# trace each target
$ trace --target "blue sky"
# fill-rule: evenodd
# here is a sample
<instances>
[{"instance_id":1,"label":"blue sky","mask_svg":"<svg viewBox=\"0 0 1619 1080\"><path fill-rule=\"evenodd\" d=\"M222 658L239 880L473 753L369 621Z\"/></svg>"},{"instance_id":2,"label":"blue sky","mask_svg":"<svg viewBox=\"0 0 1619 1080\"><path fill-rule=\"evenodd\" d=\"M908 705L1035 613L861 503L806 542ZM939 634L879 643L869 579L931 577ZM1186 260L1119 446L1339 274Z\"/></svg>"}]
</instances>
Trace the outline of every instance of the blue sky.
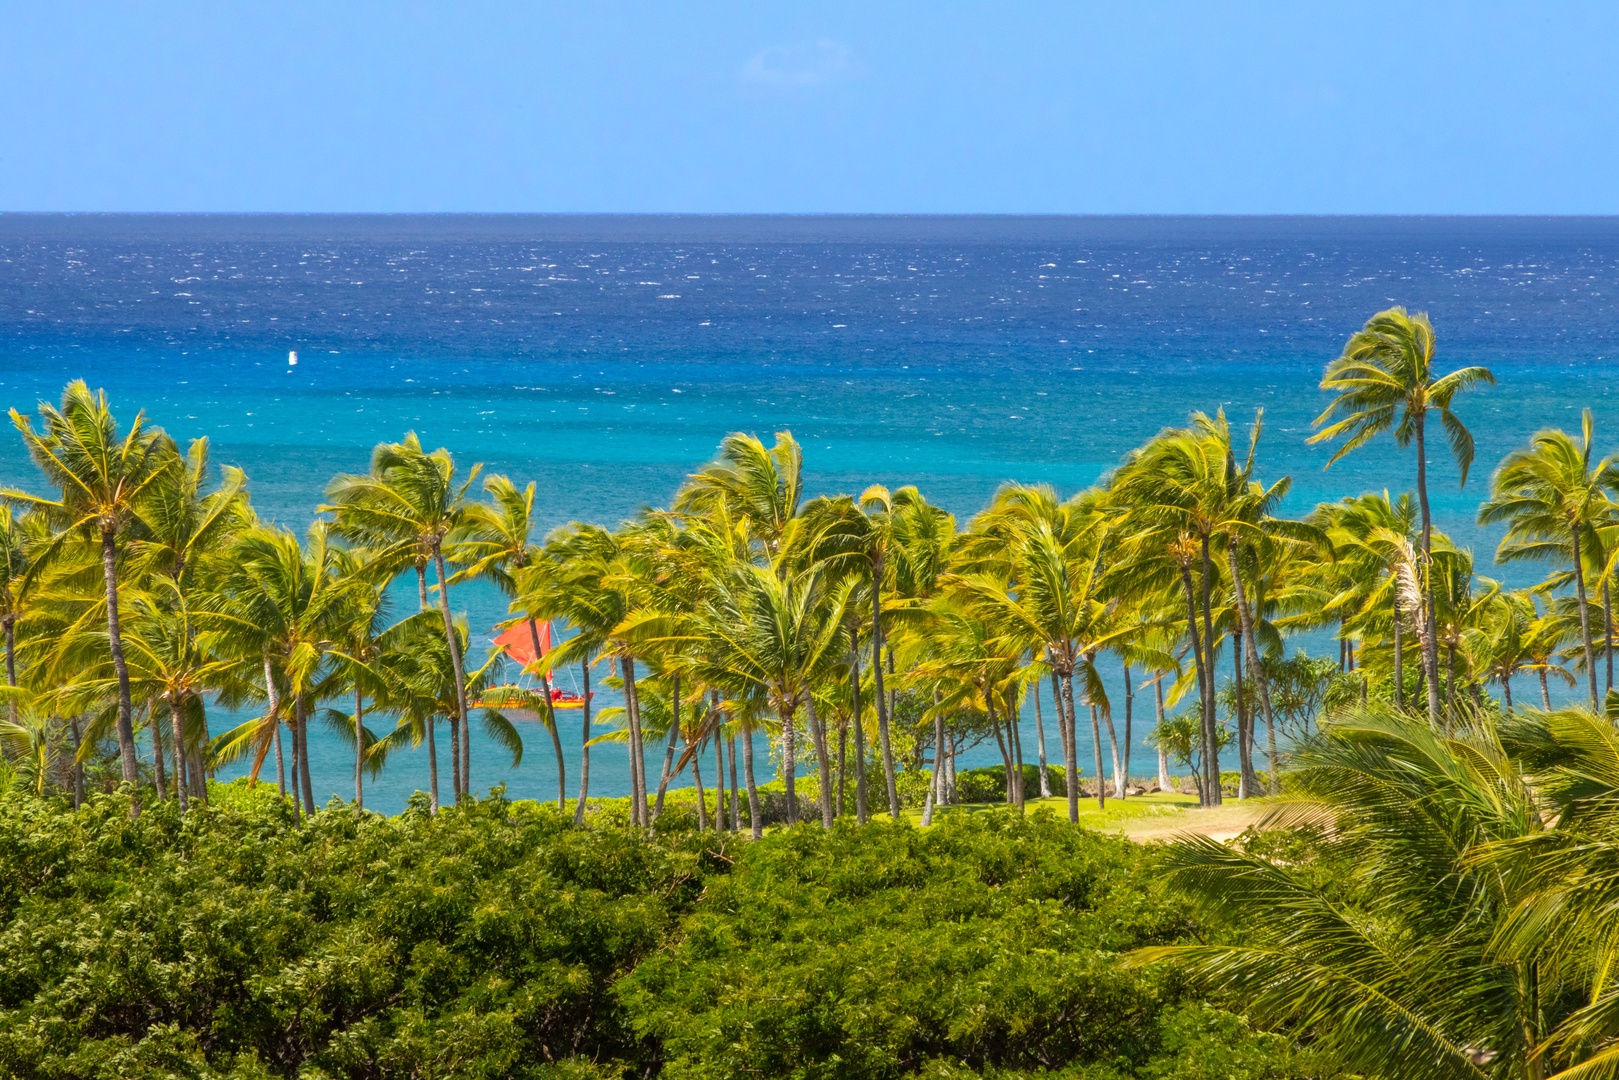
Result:
<instances>
[{"instance_id":1,"label":"blue sky","mask_svg":"<svg viewBox=\"0 0 1619 1080\"><path fill-rule=\"evenodd\" d=\"M1271 213L1619 213L1619 4L1557 3L889 3L541 3L183 2L127 4L0 1L0 210Z\"/></svg>"}]
</instances>

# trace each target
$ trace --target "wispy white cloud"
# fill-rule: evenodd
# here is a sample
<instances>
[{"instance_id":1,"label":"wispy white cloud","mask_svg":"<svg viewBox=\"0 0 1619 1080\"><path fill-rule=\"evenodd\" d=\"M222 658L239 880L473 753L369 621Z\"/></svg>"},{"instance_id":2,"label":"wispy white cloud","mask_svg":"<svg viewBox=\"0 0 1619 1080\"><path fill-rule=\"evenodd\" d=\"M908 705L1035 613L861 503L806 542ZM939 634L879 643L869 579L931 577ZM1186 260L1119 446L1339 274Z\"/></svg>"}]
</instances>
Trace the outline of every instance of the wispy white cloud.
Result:
<instances>
[{"instance_id":1,"label":"wispy white cloud","mask_svg":"<svg viewBox=\"0 0 1619 1080\"><path fill-rule=\"evenodd\" d=\"M764 85L790 87L811 87L835 81L847 73L850 66L850 50L846 45L830 39L820 39L815 41L765 48L753 56L743 65L740 74L744 81Z\"/></svg>"}]
</instances>

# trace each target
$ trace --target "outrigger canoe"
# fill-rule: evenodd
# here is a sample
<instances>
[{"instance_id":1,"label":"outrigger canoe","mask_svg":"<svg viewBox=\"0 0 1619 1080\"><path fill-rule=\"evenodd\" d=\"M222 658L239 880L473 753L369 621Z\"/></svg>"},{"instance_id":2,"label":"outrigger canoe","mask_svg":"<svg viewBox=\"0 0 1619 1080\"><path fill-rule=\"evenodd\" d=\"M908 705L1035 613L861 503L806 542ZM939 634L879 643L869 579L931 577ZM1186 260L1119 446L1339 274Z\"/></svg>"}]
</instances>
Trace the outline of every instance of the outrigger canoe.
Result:
<instances>
[{"instance_id":1,"label":"outrigger canoe","mask_svg":"<svg viewBox=\"0 0 1619 1080\"><path fill-rule=\"evenodd\" d=\"M515 624L494 638L492 643L526 670L535 663L537 656L543 656L551 650L552 638L550 623L526 621ZM502 703L537 693L533 689L517 686L490 687L478 707L502 708ZM582 695L551 685L549 677L544 680L549 689L552 709L581 709L586 699ZM533 709L519 708L512 710L513 719L538 719ZM535 648L536 640L539 647L537 655Z\"/></svg>"}]
</instances>

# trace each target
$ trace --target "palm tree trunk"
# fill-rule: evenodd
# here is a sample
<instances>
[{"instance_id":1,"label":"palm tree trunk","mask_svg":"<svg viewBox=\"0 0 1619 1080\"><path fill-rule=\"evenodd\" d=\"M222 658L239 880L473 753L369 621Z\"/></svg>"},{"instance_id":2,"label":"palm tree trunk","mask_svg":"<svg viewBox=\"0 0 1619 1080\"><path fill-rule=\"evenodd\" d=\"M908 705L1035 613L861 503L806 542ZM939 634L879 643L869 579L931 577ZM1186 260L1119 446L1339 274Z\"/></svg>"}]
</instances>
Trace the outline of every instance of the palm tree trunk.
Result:
<instances>
[{"instance_id":1,"label":"palm tree trunk","mask_svg":"<svg viewBox=\"0 0 1619 1080\"><path fill-rule=\"evenodd\" d=\"M671 730L666 745L666 749L660 777L660 782L651 818L654 823L661 813L673 766L676 736L681 731L679 679L678 673L672 676L672 692L671 696L672 716Z\"/></svg>"},{"instance_id":2,"label":"palm tree trunk","mask_svg":"<svg viewBox=\"0 0 1619 1080\"><path fill-rule=\"evenodd\" d=\"M1510 675L1503 675L1501 682L1503 690L1505 708L1506 712L1510 714L1513 709Z\"/></svg>"},{"instance_id":3,"label":"palm tree trunk","mask_svg":"<svg viewBox=\"0 0 1619 1080\"><path fill-rule=\"evenodd\" d=\"M168 697L172 734L172 751L178 801L181 816L189 810L189 793L186 779L184 763L185 751L180 707L176 701L175 695L171 693Z\"/></svg>"},{"instance_id":4,"label":"palm tree trunk","mask_svg":"<svg viewBox=\"0 0 1619 1080\"><path fill-rule=\"evenodd\" d=\"M1054 706L1054 718L1058 727L1065 771L1065 796L1068 786L1075 782L1071 762L1077 762L1077 753L1072 746L1072 730L1071 723L1065 720L1065 716L1060 677L1054 667L1050 674L1051 687ZM1077 795L1074 801L1074 808L1077 814Z\"/></svg>"},{"instance_id":5,"label":"palm tree trunk","mask_svg":"<svg viewBox=\"0 0 1619 1080\"><path fill-rule=\"evenodd\" d=\"M118 693L116 730L119 742L122 780L131 786L131 817L138 817L140 810L140 798L135 786L138 778L129 677L122 643L116 565L116 541L114 529L103 525L101 539L110 653L117 679Z\"/></svg>"},{"instance_id":6,"label":"palm tree trunk","mask_svg":"<svg viewBox=\"0 0 1619 1080\"><path fill-rule=\"evenodd\" d=\"M591 715L590 667L588 659L581 659L582 685L582 751L580 787L573 820L575 825L582 825L589 793L590 753L590 742L592 726Z\"/></svg>"},{"instance_id":7,"label":"palm tree trunk","mask_svg":"<svg viewBox=\"0 0 1619 1080\"><path fill-rule=\"evenodd\" d=\"M1165 792L1174 791L1176 787L1172 778L1168 772L1168 756L1161 744L1157 749L1159 790ZM1167 673L1160 672L1154 684L1157 727L1161 730L1165 722L1165 713L1162 681Z\"/></svg>"},{"instance_id":8,"label":"palm tree trunk","mask_svg":"<svg viewBox=\"0 0 1619 1080\"><path fill-rule=\"evenodd\" d=\"M1440 720L1440 706L1438 680L1437 635L1436 612L1432 584L1431 531L1431 515L1426 483L1425 414L1420 413L1416 416L1415 431L1417 462L1417 484L1421 517L1421 547L1423 559L1422 597L1427 609L1427 621L1431 631L1420 640L1430 723L1437 730Z\"/></svg>"},{"instance_id":9,"label":"palm tree trunk","mask_svg":"<svg viewBox=\"0 0 1619 1080\"><path fill-rule=\"evenodd\" d=\"M1551 708L1547 675L1544 663L1542 663L1539 669L1539 682L1542 694L1543 708L1549 712Z\"/></svg>"},{"instance_id":10,"label":"palm tree trunk","mask_svg":"<svg viewBox=\"0 0 1619 1080\"><path fill-rule=\"evenodd\" d=\"M147 724L152 738L154 777L157 798L160 803L167 801L167 777L164 760L164 749L161 726L156 716L153 704L149 703L144 710Z\"/></svg>"},{"instance_id":11,"label":"palm tree trunk","mask_svg":"<svg viewBox=\"0 0 1619 1080\"><path fill-rule=\"evenodd\" d=\"M1094 755L1096 770L1097 803L1099 809L1105 809L1106 795L1106 775L1101 744L1101 735L1098 705L1092 701L1089 706L1093 737Z\"/></svg>"},{"instance_id":12,"label":"palm tree trunk","mask_svg":"<svg viewBox=\"0 0 1619 1080\"><path fill-rule=\"evenodd\" d=\"M297 727L297 746L300 757L300 779L307 814L313 816L317 809L313 796L313 792L308 737L307 712L304 696L300 693L294 697L295 720Z\"/></svg>"},{"instance_id":13,"label":"palm tree trunk","mask_svg":"<svg viewBox=\"0 0 1619 1080\"><path fill-rule=\"evenodd\" d=\"M354 772L355 805L357 809L363 809L363 765L365 753L364 742L363 707L363 692L356 678L355 693L355 736L356 742Z\"/></svg>"},{"instance_id":14,"label":"palm tree trunk","mask_svg":"<svg viewBox=\"0 0 1619 1080\"><path fill-rule=\"evenodd\" d=\"M1016 794L1016 804L1021 814L1026 805L1022 748L1019 715L1012 702L1008 701L1003 711L1007 718L1008 736L1013 759Z\"/></svg>"},{"instance_id":15,"label":"palm tree trunk","mask_svg":"<svg viewBox=\"0 0 1619 1080\"><path fill-rule=\"evenodd\" d=\"M1200 803L1205 807L1218 804L1211 801L1210 785L1206 783L1211 749L1215 740L1212 709L1208 687L1211 682L1198 630L1195 594L1189 569L1183 566L1181 574L1187 609L1189 640L1194 657L1199 693L1201 718L1200 729L1200 770L1203 775L1198 780ZM1218 783L1213 787L1217 797Z\"/></svg>"},{"instance_id":16,"label":"palm tree trunk","mask_svg":"<svg viewBox=\"0 0 1619 1080\"><path fill-rule=\"evenodd\" d=\"M432 550L439 588L439 605L451 659L456 691L457 721L462 733L460 752L457 798L470 794L470 734L464 665L459 638L454 627L449 599L449 585L440 543L435 539Z\"/></svg>"},{"instance_id":17,"label":"palm tree trunk","mask_svg":"<svg viewBox=\"0 0 1619 1080\"><path fill-rule=\"evenodd\" d=\"M288 718L287 725L292 741L290 757L290 784L295 826L301 825L301 817L305 810L299 782L300 762L298 730L294 721Z\"/></svg>"},{"instance_id":18,"label":"palm tree trunk","mask_svg":"<svg viewBox=\"0 0 1619 1080\"><path fill-rule=\"evenodd\" d=\"M1590 625L1589 607L1583 569L1579 530L1577 526L1571 529L1574 573L1580 614L1582 645L1587 668L1592 710L1599 710L1597 676L1592 635Z\"/></svg>"},{"instance_id":19,"label":"palm tree trunk","mask_svg":"<svg viewBox=\"0 0 1619 1080\"><path fill-rule=\"evenodd\" d=\"M729 764L729 773L731 793L730 804L730 824L732 832L739 832L741 828L740 811L741 807L738 784L737 765L736 738L731 734L727 739L727 752Z\"/></svg>"},{"instance_id":20,"label":"palm tree trunk","mask_svg":"<svg viewBox=\"0 0 1619 1080\"><path fill-rule=\"evenodd\" d=\"M82 763L80 759L81 737L78 715L69 718L69 726L73 742L74 758L72 779L73 783L73 804L75 810L81 809L84 799L84 777Z\"/></svg>"},{"instance_id":21,"label":"palm tree trunk","mask_svg":"<svg viewBox=\"0 0 1619 1080\"><path fill-rule=\"evenodd\" d=\"M452 793L455 804L459 804L462 800L462 794L460 786L461 770L461 729L458 715L453 711L448 717L451 754L452 780Z\"/></svg>"},{"instance_id":22,"label":"palm tree trunk","mask_svg":"<svg viewBox=\"0 0 1619 1080\"><path fill-rule=\"evenodd\" d=\"M1203 624L1203 644L1207 654L1205 669L1208 675L1206 693L1208 706L1207 723L1209 734L1208 750L1205 756L1205 765L1213 806L1223 801L1220 778L1216 677L1218 644L1212 632L1211 595L1214 574L1208 535L1200 539L1202 573L1201 588L1201 604Z\"/></svg>"},{"instance_id":23,"label":"palm tree trunk","mask_svg":"<svg viewBox=\"0 0 1619 1080\"><path fill-rule=\"evenodd\" d=\"M931 825L935 807L943 802L945 783L946 750L943 714L936 712L934 723L934 768L922 820L922 826ZM936 695L936 710L938 704Z\"/></svg>"},{"instance_id":24,"label":"palm tree trunk","mask_svg":"<svg viewBox=\"0 0 1619 1080\"><path fill-rule=\"evenodd\" d=\"M880 560L874 568L872 582L872 652L875 690L878 718L880 744L891 817L897 821L899 814L899 804L890 737L890 719L887 699L884 688L882 655L884 642L881 614L880 590L881 566Z\"/></svg>"},{"instance_id":25,"label":"palm tree trunk","mask_svg":"<svg viewBox=\"0 0 1619 1080\"><path fill-rule=\"evenodd\" d=\"M1124 748L1124 786L1116 793L1119 799L1127 798L1129 763L1133 745L1133 700L1134 692L1132 684L1130 663L1123 663L1123 673L1125 696Z\"/></svg>"},{"instance_id":26,"label":"palm tree trunk","mask_svg":"<svg viewBox=\"0 0 1619 1080\"><path fill-rule=\"evenodd\" d=\"M1061 705L1064 715L1058 719L1064 729L1065 781L1069 820L1077 825L1079 788L1074 703L1072 683L1072 670L1060 673L1062 689Z\"/></svg>"},{"instance_id":27,"label":"palm tree trunk","mask_svg":"<svg viewBox=\"0 0 1619 1080\"><path fill-rule=\"evenodd\" d=\"M426 574L426 566L425 561L417 561L414 566L417 578L419 597L419 611L426 611L429 605Z\"/></svg>"},{"instance_id":28,"label":"palm tree trunk","mask_svg":"<svg viewBox=\"0 0 1619 1080\"><path fill-rule=\"evenodd\" d=\"M430 784L429 790L430 812L436 816L440 808L438 767L436 753L436 739L435 735L436 721L436 716L429 716L425 718Z\"/></svg>"},{"instance_id":29,"label":"palm tree trunk","mask_svg":"<svg viewBox=\"0 0 1619 1080\"><path fill-rule=\"evenodd\" d=\"M1604 650L1606 672L1605 683L1606 691L1612 692L1614 667L1613 663L1611 602L1609 577L1605 569L1602 584L1602 603Z\"/></svg>"},{"instance_id":30,"label":"palm tree trunk","mask_svg":"<svg viewBox=\"0 0 1619 1080\"><path fill-rule=\"evenodd\" d=\"M782 768L785 786L787 824L796 826L798 819L796 792L796 729L794 716L796 707L783 704L778 710L782 734Z\"/></svg>"},{"instance_id":31,"label":"palm tree trunk","mask_svg":"<svg viewBox=\"0 0 1619 1080\"><path fill-rule=\"evenodd\" d=\"M1239 800L1248 798L1257 793L1257 778L1253 773L1251 719L1247 705L1243 675L1246 636L1239 628L1233 636L1233 667L1238 736L1239 764Z\"/></svg>"},{"instance_id":32,"label":"palm tree trunk","mask_svg":"<svg viewBox=\"0 0 1619 1080\"><path fill-rule=\"evenodd\" d=\"M543 696L548 730L552 741L558 769L558 811L566 812L566 788L565 761L551 693L551 682L549 674L541 674L541 692ZM532 615L528 615L527 620L533 653L537 665L542 653L536 625Z\"/></svg>"},{"instance_id":33,"label":"palm tree trunk","mask_svg":"<svg viewBox=\"0 0 1619 1080\"><path fill-rule=\"evenodd\" d=\"M851 687L853 706L854 744L856 784L856 805L857 823L864 825L869 821L869 797L866 772L866 755L862 715L861 678L859 663L858 624L851 621Z\"/></svg>"},{"instance_id":34,"label":"palm tree trunk","mask_svg":"<svg viewBox=\"0 0 1619 1080\"><path fill-rule=\"evenodd\" d=\"M750 725L744 729L742 734L745 776L751 832L753 839L757 840L762 837L762 826L754 766L753 732Z\"/></svg>"},{"instance_id":35,"label":"palm tree trunk","mask_svg":"<svg viewBox=\"0 0 1619 1080\"><path fill-rule=\"evenodd\" d=\"M691 763L697 800L698 828L699 833L707 829L706 801L705 789L701 778L701 753L695 744L688 740L688 747L692 748Z\"/></svg>"},{"instance_id":36,"label":"palm tree trunk","mask_svg":"<svg viewBox=\"0 0 1619 1080\"><path fill-rule=\"evenodd\" d=\"M1119 741L1110 706L1099 706L1109 741L1113 770L1114 798L1122 798L1125 784L1125 768L1121 758Z\"/></svg>"},{"instance_id":37,"label":"palm tree trunk","mask_svg":"<svg viewBox=\"0 0 1619 1080\"><path fill-rule=\"evenodd\" d=\"M647 784L643 735L633 659L626 655L620 659L626 702L626 716L629 728L631 765L632 769L632 822L643 827L650 827Z\"/></svg>"},{"instance_id":38,"label":"palm tree trunk","mask_svg":"<svg viewBox=\"0 0 1619 1080\"><path fill-rule=\"evenodd\" d=\"M715 728L711 737L715 754L715 776L716 804L715 827L716 832L727 831L725 796L725 770L723 741L719 729Z\"/></svg>"},{"instance_id":39,"label":"palm tree trunk","mask_svg":"<svg viewBox=\"0 0 1619 1080\"><path fill-rule=\"evenodd\" d=\"M1393 590L1393 665L1394 699L1396 709L1404 709L1403 664L1403 628L1397 588Z\"/></svg>"},{"instance_id":40,"label":"palm tree trunk","mask_svg":"<svg viewBox=\"0 0 1619 1080\"><path fill-rule=\"evenodd\" d=\"M947 727L945 731L945 744L947 753L945 771L944 801L945 805L955 805L958 801L957 768L957 749L954 737Z\"/></svg>"},{"instance_id":41,"label":"palm tree trunk","mask_svg":"<svg viewBox=\"0 0 1619 1080\"><path fill-rule=\"evenodd\" d=\"M812 693L806 693L806 714L810 726L819 772L819 800L824 828L829 829L833 826L833 814L830 759L824 729L816 714Z\"/></svg>"},{"instance_id":42,"label":"palm tree trunk","mask_svg":"<svg viewBox=\"0 0 1619 1080\"><path fill-rule=\"evenodd\" d=\"M208 777L207 758L210 752L211 738L205 699L198 698L199 717L201 724L201 743L193 752L192 776L194 781L193 797L200 800L206 806L208 801L207 781Z\"/></svg>"},{"instance_id":43,"label":"palm tree trunk","mask_svg":"<svg viewBox=\"0 0 1619 1080\"><path fill-rule=\"evenodd\" d=\"M1041 798L1050 798L1052 793L1049 781L1046 747L1044 736L1041 700L1043 691L1037 679L1033 686L1033 694L1035 710L1039 793Z\"/></svg>"},{"instance_id":44,"label":"palm tree trunk","mask_svg":"<svg viewBox=\"0 0 1619 1080\"><path fill-rule=\"evenodd\" d=\"M847 760L848 722L846 717L839 716L837 758L837 799L836 816L844 815L847 801Z\"/></svg>"}]
</instances>

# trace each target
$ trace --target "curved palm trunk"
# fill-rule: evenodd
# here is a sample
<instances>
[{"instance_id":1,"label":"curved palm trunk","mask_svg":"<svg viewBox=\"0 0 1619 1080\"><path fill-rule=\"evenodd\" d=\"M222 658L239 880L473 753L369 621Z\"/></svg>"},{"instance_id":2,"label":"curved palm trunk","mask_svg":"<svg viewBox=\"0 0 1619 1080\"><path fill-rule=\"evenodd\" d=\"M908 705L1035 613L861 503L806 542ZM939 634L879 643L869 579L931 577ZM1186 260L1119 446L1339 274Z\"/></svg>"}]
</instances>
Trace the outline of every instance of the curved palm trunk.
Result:
<instances>
[{"instance_id":1,"label":"curved palm trunk","mask_svg":"<svg viewBox=\"0 0 1619 1080\"><path fill-rule=\"evenodd\" d=\"M1590 621L1589 607L1584 577L1579 529L1577 525L1571 529L1574 573L1580 615L1582 646L1587 669L1592 710L1600 710L1598 694L1597 672Z\"/></svg>"},{"instance_id":2,"label":"curved palm trunk","mask_svg":"<svg viewBox=\"0 0 1619 1080\"><path fill-rule=\"evenodd\" d=\"M1393 620L1393 666L1394 698L1396 709L1404 709L1403 664L1403 627L1397 587L1392 590Z\"/></svg>"},{"instance_id":3,"label":"curved palm trunk","mask_svg":"<svg viewBox=\"0 0 1619 1080\"><path fill-rule=\"evenodd\" d=\"M167 776L164 759L164 748L160 721L155 714L155 702L149 702L144 709L144 717L152 737L153 766L156 795L159 802L166 802L168 795L167 786Z\"/></svg>"},{"instance_id":4,"label":"curved palm trunk","mask_svg":"<svg viewBox=\"0 0 1619 1080\"><path fill-rule=\"evenodd\" d=\"M590 770L590 742L592 726L591 711L590 668L588 659L581 659L582 683L582 711L581 748L582 752L580 786L573 820L575 825L582 825L589 794Z\"/></svg>"},{"instance_id":5,"label":"curved palm trunk","mask_svg":"<svg viewBox=\"0 0 1619 1080\"><path fill-rule=\"evenodd\" d=\"M1258 786L1252 765L1252 733L1250 712L1247 705L1243 673L1247 637L1239 627L1233 636L1233 655L1232 659L1237 719L1239 762L1239 782L1238 799L1246 799L1257 793Z\"/></svg>"},{"instance_id":6,"label":"curved palm trunk","mask_svg":"<svg viewBox=\"0 0 1619 1080\"><path fill-rule=\"evenodd\" d=\"M1201 588L1201 605L1203 624L1203 643L1207 656L1205 668L1208 677L1206 685L1208 744L1204 760L1213 805L1223 801L1220 779L1218 724L1215 674L1217 670L1217 641L1212 631L1211 594L1214 575L1208 535L1200 539L1202 573Z\"/></svg>"},{"instance_id":7,"label":"curved palm trunk","mask_svg":"<svg viewBox=\"0 0 1619 1080\"><path fill-rule=\"evenodd\" d=\"M1121 760L1120 745L1110 706L1099 706L1101 717L1107 731L1113 768L1114 798L1123 798L1126 768Z\"/></svg>"},{"instance_id":8,"label":"curved palm trunk","mask_svg":"<svg viewBox=\"0 0 1619 1080\"><path fill-rule=\"evenodd\" d=\"M1062 707L1065 715L1058 720L1064 727L1065 781L1069 820L1077 825L1079 791L1074 702L1071 669L1060 673L1062 689Z\"/></svg>"},{"instance_id":9,"label":"curved palm trunk","mask_svg":"<svg viewBox=\"0 0 1619 1080\"><path fill-rule=\"evenodd\" d=\"M1096 785L1097 789L1096 796L1099 809L1105 809L1106 795L1106 776L1101 744L1101 734L1098 707L1093 701L1089 706L1093 736L1094 754L1097 778Z\"/></svg>"},{"instance_id":10,"label":"curved palm trunk","mask_svg":"<svg viewBox=\"0 0 1619 1080\"><path fill-rule=\"evenodd\" d=\"M874 567L872 582L872 650L875 694L877 707L880 743L891 818L897 821L899 816L899 803L890 736L890 720L887 696L884 689L882 654L884 646L884 637L881 618L880 585L882 566L880 559Z\"/></svg>"},{"instance_id":11,"label":"curved palm trunk","mask_svg":"<svg viewBox=\"0 0 1619 1080\"><path fill-rule=\"evenodd\" d=\"M1613 688L1613 665L1611 596L1609 579L1605 570L1602 583L1603 650L1605 659L1605 689L1610 692Z\"/></svg>"},{"instance_id":12,"label":"curved palm trunk","mask_svg":"<svg viewBox=\"0 0 1619 1080\"><path fill-rule=\"evenodd\" d=\"M1003 802L1009 805L1015 804L1016 799L1012 757L1010 753L1007 740L1002 734L1000 723L987 691L985 695L989 723L995 738L997 747L1003 761Z\"/></svg>"},{"instance_id":13,"label":"curved palm trunk","mask_svg":"<svg viewBox=\"0 0 1619 1080\"><path fill-rule=\"evenodd\" d=\"M1052 793L1049 781L1046 747L1044 736L1043 721L1041 701L1042 691L1038 680L1035 680L1033 688L1036 726L1038 777L1040 798L1050 798Z\"/></svg>"},{"instance_id":14,"label":"curved palm trunk","mask_svg":"<svg viewBox=\"0 0 1619 1080\"><path fill-rule=\"evenodd\" d=\"M119 742L122 781L131 785L131 817L138 817L140 810L139 792L133 788L139 778L133 727L130 683L121 634L116 563L116 538L112 527L103 526L101 535L104 578L106 594L109 649L117 680L118 692L116 731Z\"/></svg>"},{"instance_id":15,"label":"curved palm trunk","mask_svg":"<svg viewBox=\"0 0 1619 1080\"><path fill-rule=\"evenodd\" d=\"M672 677L672 719L671 728L667 742L660 777L660 782L650 819L655 823L662 810L673 769L677 735L681 732L679 678L678 673Z\"/></svg>"},{"instance_id":16,"label":"curved palm trunk","mask_svg":"<svg viewBox=\"0 0 1619 1080\"><path fill-rule=\"evenodd\" d=\"M1417 459L1417 484L1421 517L1421 546L1423 561L1422 595L1430 628L1437 627L1432 581L1431 536L1431 515L1426 483L1425 414L1416 415L1415 432ZM1440 704L1438 678L1437 636L1431 629L1429 634L1420 637L1430 725L1437 729L1440 722Z\"/></svg>"},{"instance_id":17,"label":"curved palm trunk","mask_svg":"<svg viewBox=\"0 0 1619 1080\"><path fill-rule=\"evenodd\" d=\"M707 827L706 802L706 795L701 775L701 755L698 745L688 740L688 747L692 748L691 763L697 800L698 826L698 832L706 831Z\"/></svg>"},{"instance_id":18,"label":"curved palm trunk","mask_svg":"<svg viewBox=\"0 0 1619 1080\"><path fill-rule=\"evenodd\" d=\"M565 761L552 698L550 676L546 674L541 676L541 692L543 696L548 730L552 742L558 769L558 810L566 812L566 788ZM537 662L542 654L536 626L531 614L527 619L533 652Z\"/></svg>"},{"instance_id":19,"label":"curved palm trunk","mask_svg":"<svg viewBox=\"0 0 1619 1080\"><path fill-rule=\"evenodd\" d=\"M1160 744L1157 749L1159 790L1167 792L1176 790L1176 786L1168 771L1168 755ZM1156 719L1158 728L1162 729L1165 719L1164 697L1162 687L1162 680L1166 673L1160 672L1154 682Z\"/></svg>"},{"instance_id":20,"label":"curved palm trunk","mask_svg":"<svg viewBox=\"0 0 1619 1080\"><path fill-rule=\"evenodd\" d=\"M266 681L267 695L266 722L272 726L276 761L278 789L282 799L286 798L287 790L284 755L282 751L279 691L274 679L272 664L267 652L263 659L263 668Z\"/></svg>"},{"instance_id":21,"label":"curved palm trunk","mask_svg":"<svg viewBox=\"0 0 1619 1080\"><path fill-rule=\"evenodd\" d=\"M858 625L851 625L851 690L852 694L856 785L856 811L858 823L864 825L869 821L869 798L866 771L866 754L862 715L863 711L861 696L861 677L859 664Z\"/></svg>"},{"instance_id":22,"label":"curved palm trunk","mask_svg":"<svg viewBox=\"0 0 1619 1080\"><path fill-rule=\"evenodd\" d=\"M620 662L626 701L626 716L629 728L631 765L632 769L632 822L643 827L650 827L647 782L643 737L634 662L630 656L622 656Z\"/></svg>"},{"instance_id":23,"label":"curved palm trunk","mask_svg":"<svg viewBox=\"0 0 1619 1080\"><path fill-rule=\"evenodd\" d=\"M752 837L756 840L762 838L762 826L754 766L753 732L750 726L744 728L742 734L746 790L748 801L750 824Z\"/></svg>"},{"instance_id":24,"label":"curved palm trunk","mask_svg":"<svg viewBox=\"0 0 1619 1080\"><path fill-rule=\"evenodd\" d=\"M825 730L819 720L814 707L813 694L806 693L806 713L812 734L819 772L819 801L824 829L829 829L833 826L834 815L832 799L831 772L831 764Z\"/></svg>"},{"instance_id":25,"label":"curved palm trunk","mask_svg":"<svg viewBox=\"0 0 1619 1080\"><path fill-rule=\"evenodd\" d=\"M1123 785L1116 794L1119 799L1127 798L1129 764L1133 745L1133 699L1134 694L1129 663L1123 663L1123 672L1125 695L1124 744L1124 756Z\"/></svg>"},{"instance_id":26,"label":"curved palm trunk","mask_svg":"<svg viewBox=\"0 0 1619 1080\"><path fill-rule=\"evenodd\" d=\"M365 755L363 713L363 692L356 678L355 693L355 751L354 774L355 807L363 810L363 767Z\"/></svg>"},{"instance_id":27,"label":"curved palm trunk","mask_svg":"<svg viewBox=\"0 0 1619 1080\"><path fill-rule=\"evenodd\" d=\"M1216 805L1210 798L1210 785L1206 784L1209 759L1213 756L1209 752L1215 740L1212 711L1208 687L1211 682L1197 624L1195 593L1189 569L1183 566L1181 574L1187 609L1189 638L1194 659L1199 692L1201 718L1200 729L1200 756L1198 785L1201 805L1205 806ZM1214 789L1217 797L1218 784Z\"/></svg>"},{"instance_id":28,"label":"curved palm trunk","mask_svg":"<svg viewBox=\"0 0 1619 1080\"><path fill-rule=\"evenodd\" d=\"M171 693L168 698L171 725L173 765L175 775L177 795L180 813L184 815L189 810L189 793L184 762L184 741L182 728L181 709L175 695Z\"/></svg>"},{"instance_id":29,"label":"curved palm trunk","mask_svg":"<svg viewBox=\"0 0 1619 1080\"><path fill-rule=\"evenodd\" d=\"M456 793L458 801L465 794L470 794L470 773L471 741L463 659L458 636L455 632L448 595L449 585L440 543L435 540L432 551L439 587L439 605L452 664L456 692L457 722L461 732Z\"/></svg>"}]
</instances>

